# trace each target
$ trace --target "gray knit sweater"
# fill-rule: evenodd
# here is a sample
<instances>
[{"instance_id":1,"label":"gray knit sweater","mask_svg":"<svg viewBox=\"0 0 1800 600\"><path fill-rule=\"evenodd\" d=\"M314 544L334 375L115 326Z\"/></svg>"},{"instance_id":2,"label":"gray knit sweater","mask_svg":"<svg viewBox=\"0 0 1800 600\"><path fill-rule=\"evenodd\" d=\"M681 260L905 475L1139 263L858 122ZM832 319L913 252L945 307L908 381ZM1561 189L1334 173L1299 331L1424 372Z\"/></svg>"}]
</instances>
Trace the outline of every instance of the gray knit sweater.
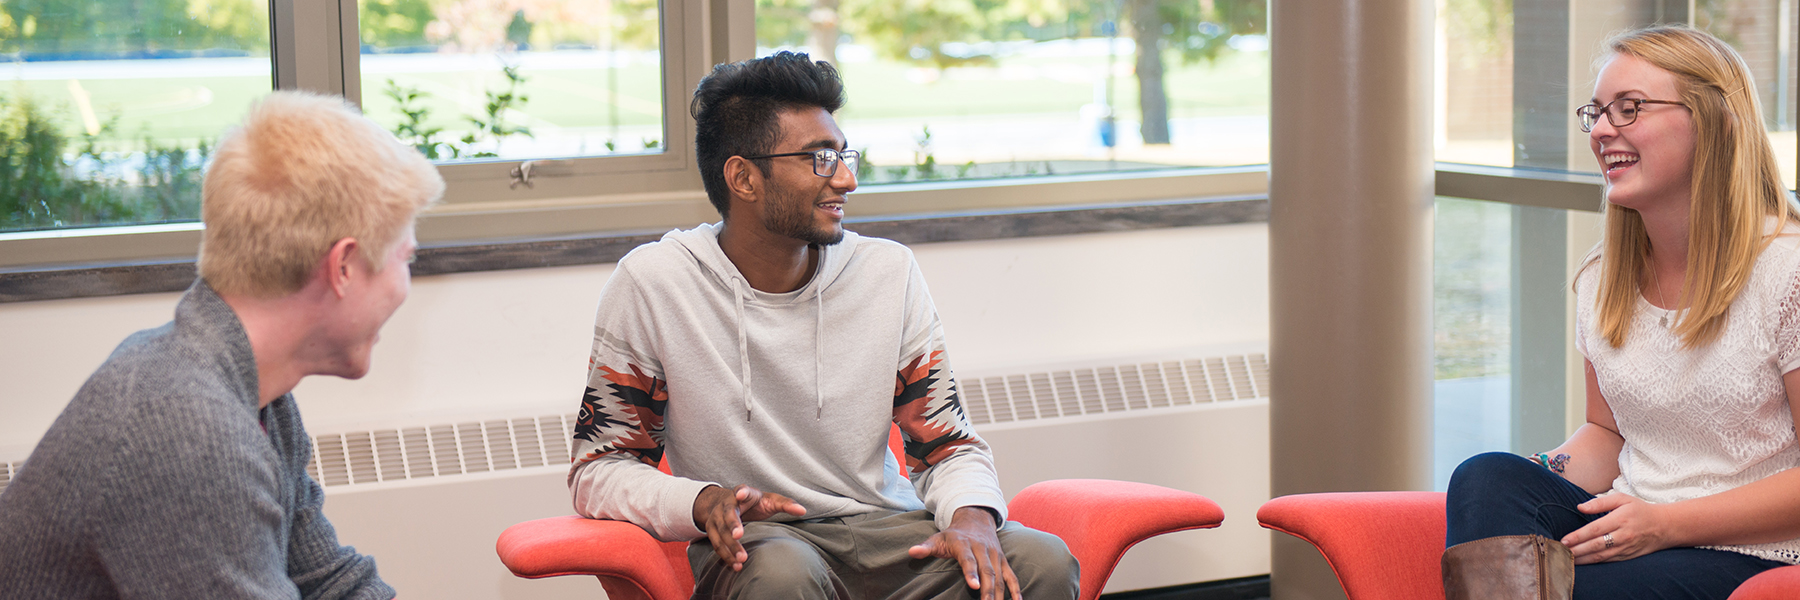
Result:
<instances>
[{"instance_id":1,"label":"gray knit sweater","mask_svg":"<svg viewBox=\"0 0 1800 600\"><path fill-rule=\"evenodd\" d=\"M322 490L304 471L312 449L291 394L258 409L258 374L250 343L236 314L201 280L179 300L172 323L129 336L83 386L37 446L17 478L0 495L0 598L374 598L392 598L395 592L378 578L373 560L337 543L333 528L321 512Z\"/></svg>"}]
</instances>

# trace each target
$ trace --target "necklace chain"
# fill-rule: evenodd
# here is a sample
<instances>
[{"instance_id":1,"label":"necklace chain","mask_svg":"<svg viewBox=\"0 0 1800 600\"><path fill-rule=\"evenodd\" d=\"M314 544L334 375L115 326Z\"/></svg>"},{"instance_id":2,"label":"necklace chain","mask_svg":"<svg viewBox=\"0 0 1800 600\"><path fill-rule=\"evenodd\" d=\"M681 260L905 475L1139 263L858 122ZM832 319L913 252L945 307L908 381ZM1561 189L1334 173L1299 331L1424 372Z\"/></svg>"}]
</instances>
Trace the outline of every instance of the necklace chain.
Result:
<instances>
[{"instance_id":1,"label":"necklace chain","mask_svg":"<svg viewBox=\"0 0 1800 600\"><path fill-rule=\"evenodd\" d=\"M1658 272L1653 261L1648 265L1653 279L1653 285L1658 305L1664 303L1661 293L1661 289ZM1657 308L1661 313L1659 320L1659 325L1667 330L1669 324L1669 317L1670 309L1668 309L1653 305L1653 308Z\"/></svg>"}]
</instances>

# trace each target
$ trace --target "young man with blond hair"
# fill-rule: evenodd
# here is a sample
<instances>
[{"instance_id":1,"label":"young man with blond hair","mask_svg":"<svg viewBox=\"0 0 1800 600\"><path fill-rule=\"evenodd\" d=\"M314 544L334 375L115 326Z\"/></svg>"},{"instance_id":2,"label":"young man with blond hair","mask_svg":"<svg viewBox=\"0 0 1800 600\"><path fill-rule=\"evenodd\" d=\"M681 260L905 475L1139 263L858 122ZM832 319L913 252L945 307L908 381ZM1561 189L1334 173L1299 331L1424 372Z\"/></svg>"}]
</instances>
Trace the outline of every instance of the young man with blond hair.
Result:
<instances>
[{"instance_id":1,"label":"young man with blond hair","mask_svg":"<svg viewBox=\"0 0 1800 600\"><path fill-rule=\"evenodd\" d=\"M204 184L202 209L204 231L197 280L177 303L173 322L129 336L87 381L41 440L16 480L0 496L0 596L27 598L393 598L394 592L377 574L373 560L339 544L322 511L322 489L304 471L312 450L291 391L306 375L333 375L354 380L366 374L379 329L408 295L415 215L442 195L444 184L430 163L338 98L278 91L255 104L241 126L221 140Z\"/></svg>"}]
</instances>

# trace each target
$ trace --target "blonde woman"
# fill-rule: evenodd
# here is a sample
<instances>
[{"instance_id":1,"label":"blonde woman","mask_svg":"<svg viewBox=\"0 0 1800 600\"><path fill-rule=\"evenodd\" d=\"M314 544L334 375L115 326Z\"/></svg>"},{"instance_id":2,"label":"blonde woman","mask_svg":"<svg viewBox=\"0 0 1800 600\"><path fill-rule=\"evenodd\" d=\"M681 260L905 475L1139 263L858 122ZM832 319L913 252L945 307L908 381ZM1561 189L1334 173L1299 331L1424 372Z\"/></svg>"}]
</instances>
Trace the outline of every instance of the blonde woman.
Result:
<instances>
[{"instance_id":1,"label":"blonde woman","mask_svg":"<svg viewBox=\"0 0 1800 600\"><path fill-rule=\"evenodd\" d=\"M1606 237L1577 275L1577 348L1587 357L1587 421L1561 447L1527 458L1501 453L1481 454L1461 464L1450 483L1444 581L1448 598L1538 598L1538 578L1560 580L1548 597L1575 598L1725 598L1743 581L1766 569L1800 562L1800 469L1793 405L1800 396L1800 227L1763 127L1753 82L1741 56L1709 34L1682 27L1657 27L1623 33L1607 42L1593 100L1576 110L1605 177Z\"/></svg>"}]
</instances>

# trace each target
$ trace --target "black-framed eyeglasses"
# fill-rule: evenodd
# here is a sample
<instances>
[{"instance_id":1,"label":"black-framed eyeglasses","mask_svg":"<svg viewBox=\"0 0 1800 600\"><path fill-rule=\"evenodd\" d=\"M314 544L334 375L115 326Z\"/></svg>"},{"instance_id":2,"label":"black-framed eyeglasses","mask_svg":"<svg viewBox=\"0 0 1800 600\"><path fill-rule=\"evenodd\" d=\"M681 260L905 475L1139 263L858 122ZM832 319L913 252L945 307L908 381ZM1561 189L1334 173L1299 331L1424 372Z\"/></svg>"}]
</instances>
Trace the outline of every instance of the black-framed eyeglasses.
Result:
<instances>
[{"instance_id":1,"label":"black-framed eyeglasses","mask_svg":"<svg viewBox=\"0 0 1800 600\"><path fill-rule=\"evenodd\" d=\"M1603 106L1596 103L1592 103L1578 107L1575 112L1580 119L1582 133L1591 132L1601 115L1605 114L1608 121L1615 128L1624 127L1634 123L1643 104L1660 104L1686 106L1683 102L1633 98L1619 98Z\"/></svg>"},{"instance_id":2,"label":"black-framed eyeglasses","mask_svg":"<svg viewBox=\"0 0 1800 600\"><path fill-rule=\"evenodd\" d=\"M817 176L829 178L834 177L840 162L846 164L854 174L860 159L860 151L850 150L839 151L834 149L827 148L818 150L742 157L746 159L760 159L795 156L811 156L813 163L813 171Z\"/></svg>"}]
</instances>

